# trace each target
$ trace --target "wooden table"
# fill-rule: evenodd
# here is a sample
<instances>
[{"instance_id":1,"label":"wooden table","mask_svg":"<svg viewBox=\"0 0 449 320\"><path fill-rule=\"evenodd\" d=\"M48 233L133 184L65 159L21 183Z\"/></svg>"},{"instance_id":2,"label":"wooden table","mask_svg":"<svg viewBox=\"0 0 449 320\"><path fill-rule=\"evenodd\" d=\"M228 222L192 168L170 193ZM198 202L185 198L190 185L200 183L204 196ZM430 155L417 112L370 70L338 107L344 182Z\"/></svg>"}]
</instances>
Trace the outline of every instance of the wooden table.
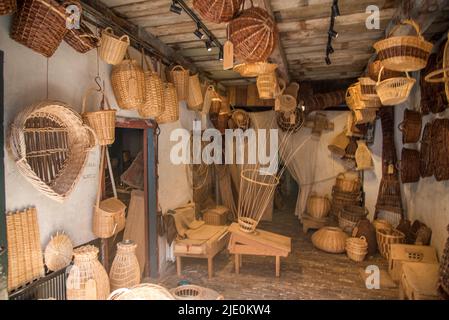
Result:
<instances>
[{"instance_id":1,"label":"wooden table","mask_svg":"<svg viewBox=\"0 0 449 320\"><path fill-rule=\"evenodd\" d=\"M235 270L238 275L242 264L242 255L271 256L276 257L276 277L280 277L280 257L287 257L291 251L291 238L273 233L257 229L254 233L248 233L241 231L237 223L233 223L229 228L231 235L228 246L228 249L230 253L235 255Z\"/></svg>"}]
</instances>

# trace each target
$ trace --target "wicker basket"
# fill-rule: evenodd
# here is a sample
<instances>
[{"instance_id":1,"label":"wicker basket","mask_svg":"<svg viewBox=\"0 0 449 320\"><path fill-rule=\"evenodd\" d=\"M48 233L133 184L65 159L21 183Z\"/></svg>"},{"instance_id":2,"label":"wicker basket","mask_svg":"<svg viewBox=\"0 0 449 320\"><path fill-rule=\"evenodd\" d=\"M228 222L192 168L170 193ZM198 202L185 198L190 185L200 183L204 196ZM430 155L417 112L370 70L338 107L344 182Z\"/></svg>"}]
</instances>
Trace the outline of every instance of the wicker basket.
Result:
<instances>
[{"instance_id":1,"label":"wicker basket","mask_svg":"<svg viewBox=\"0 0 449 320\"><path fill-rule=\"evenodd\" d=\"M213 85L208 85L205 90L203 102L202 113L204 114L208 114L210 111L212 103L212 100L218 97L218 94L217 94Z\"/></svg>"},{"instance_id":2,"label":"wicker basket","mask_svg":"<svg viewBox=\"0 0 449 320\"><path fill-rule=\"evenodd\" d=\"M231 21L238 11L242 4L243 0L193 0L193 6L203 19L210 22L215 23L222 23Z\"/></svg>"},{"instance_id":3,"label":"wicker basket","mask_svg":"<svg viewBox=\"0 0 449 320\"><path fill-rule=\"evenodd\" d=\"M302 127L305 121L305 118L304 113L301 108L297 107L294 112L276 112L276 118L278 127L282 129L281 130L285 132L292 133L292 134L298 132Z\"/></svg>"},{"instance_id":4,"label":"wicker basket","mask_svg":"<svg viewBox=\"0 0 449 320\"><path fill-rule=\"evenodd\" d=\"M425 80L425 81L433 84L438 83L444 83L446 96L446 101L449 101L449 38L448 36L448 41L446 41L445 47L444 47L442 63L441 69L438 69L426 75ZM434 77L439 76L439 79Z\"/></svg>"},{"instance_id":5,"label":"wicker basket","mask_svg":"<svg viewBox=\"0 0 449 320\"><path fill-rule=\"evenodd\" d=\"M401 232L395 229L390 229L378 228L380 229L376 229L376 236L379 250L381 254L385 259L389 259L390 246L391 244L400 243L405 243L405 235Z\"/></svg>"},{"instance_id":6,"label":"wicker basket","mask_svg":"<svg viewBox=\"0 0 449 320\"><path fill-rule=\"evenodd\" d=\"M154 118L160 115L164 112L164 84L161 78L157 72L153 68L152 64L148 61L146 56L144 55L144 60L148 70L144 72L145 84L145 103L138 108L139 115L144 118Z\"/></svg>"},{"instance_id":7,"label":"wicker basket","mask_svg":"<svg viewBox=\"0 0 449 320\"><path fill-rule=\"evenodd\" d=\"M434 119L432 127L432 162L434 170L434 175L436 180L439 181L449 180L449 119L443 118L445 119Z\"/></svg>"},{"instance_id":8,"label":"wicker basket","mask_svg":"<svg viewBox=\"0 0 449 320\"><path fill-rule=\"evenodd\" d=\"M189 93L189 87L190 71L186 69L179 65L176 65L170 72L171 81L174 85L175 86L179 102L180 101L187 101Z\"/></svg>"},{"instance_id":9,"label":"wicker basket","mask_svg":"<svg viewBox=\"0 0 449 320\"><path fill-rule=\"evenodd\" d=\"M358 79L359 81L361 92L361 100L379 99L375 88L377 82L368 77L362 77Z\"/></svg>"},{"instance_id":10,"label":"wicker basket","mask_svg":"<svg viewBox=\"0 0 449 320\"><path fill-rule=\"evenodd\" d=\"M383 68L379 74L379 78L376 86L376 90L379 97L383 106L392 106L400 104L407 100L414 85L416 81L414 78L409 77L408 72L406 77L399 77L391 78L381 81L380 80Z\"/></svg>"},{"instance_id":11,"label":"wicker basket","mask_svg":"<svg viewBox=\"0 0 449 320\"><path fill-rule=\"evenodd\" d=\"M356 166L357 164L356 170L358 171L365 170L369 170L373 169L374 165L371 152L367 146L365 140L357 140L357 144L358 146L355 154Z\"/></svg>"},{"instance_id":12,"label":"wicker basket","mask_svg":"<svg viewBox=\"0 0 449 320\"><path fill-rule=\"evenodd\" d=\"M210 106L209 113L214 114L219 114L221 109L222 109L222 101L221 97L217 94L215 94L213 98L211 100Z\"/></svg>"},{"instance_id":13,"label":"wicker basket","mask_svg":"<svg viewBox=\"0 0 449 320\"><path fill-rule=\"evenodd\" d=\"M357 222L352 221L341 216L341 214L342 210L339 211L338 220L338 224L339 228L349 235L351 235L353 231L357 224Z\"/></svg>"},{"instance_id":14,"label":"wicker basket","mask_svg":"<svg viewBox=\"0 0 449 320\"><path fill-rule=\"evenodd\" d=\"M346 239L348 238L348 235L339 228L333 227L323 227L317 231L313 234L311 239L314 246L319 249L329 253L341 253L345 252Z\"/></svg>"},{"instance_id":15,"label":"wicker basket","mask_svg":"<svg viewBox=\"0 0 449 320\"><path fill-rule=\"evenodd\" d=\"M346 103L348 107L352 110L358 110L363 109L365 108L365 104L363 102L361 98L361 94L360 83L358 82L349 86L346 92Z\"/></svg>"},{"instance_id":16,"label":"wicker basket","mask_svg":"<svg viewBox=\"0 0 449 320\"><path fill-rule=\"evenodd\" d=\"M57 233L51 237L50 241L47 245L45 249L44 256L45 264L50 271L56 271L64 268L68 266L72 260L73 252L73 245L70 239L66 234L62 233Z\"/></svg>"},{"instance_id":17,"label":"wicker basket","mask_svg":"<svg viewBox=\"0 0 449 320\"><path fill-rule=\"evenodd\" d=\"M365 237L361 236L363 237L358 238L354 237L348 238L346 241L346 245L345 247L347 255L350 259L356 262L362 262L365 258L365 257L368 252L368 244Z\"/></svg>"},{"instance_id":18,"label":"wicker basket","mask_svg":"<svg viewBox=\"0 0 449 320\"><path fill-rule=\"evenodd\" d=\"M100 58L109 64L116 65L120 63L124 58L126 54L128 48L130 44L130 40L128 36L124 35L120 37L116 36L111 28L107 27L102 31L101 36L100 46L98 51Z\"/></svg>"},{"instance_id":19,"label":"wicker basket","mask_svg":"<svg viewBox=\"0 0 449 320\"><path fill-rule=\"evenodd\" d=\"M275 98L274 97L275 89L277 82L277 78L275 73L273 72L274 73L263 74L258 76L257 81L257 87L260 100L261 99L267 100Z\"/></svg>"},{"instance_id":20,"label":"wicker basket","mask_svg":"<svg viewBox=\"0 0 449 320\"><path fill-rule=\"evenodd\" d=\"M24 0L22 4L14 16L11 28L11 38L46 57L51 57L59 46L67 32L66 23L67 14L64 7L54 0Z\"/></svg>"},{"instance_id":21,"label":"wicker basket","mask_svg":"<svg viewBox=\"0 0 449 320\"><path fill-rule=\"evenodd\" d=\"M192 110L197 111L201 111L203 106L204 101L200 83L199 77L198 73L194 75L189 77L189 89L188 93L187 106Z\"/></svg>"},{"instance_id":22,"label":"wicker basket","mask_svg":"<svg viewBox=\"0 0 449 320\"><path fill-rule=\"evenodd\" d=\"M372 223L373 225L376 230L381 229L385 229L389 230L393 229L393 227L389 221L380 219L374 219Z\"/></svg>"},{"instance_id":23,"label":"wicker basket","mask_svg":"<svg viewBox=\"0 0 449 320\"><path fill-rule=\"evenodd\" d=\"M359 173L351 173L347 172L345 173L341 173L337 176L336 181L336 185L335 185L337 190L340 191L348 193L354 193L359 191L361 186L360 178L358 174Z\"/></svg>"},{"instance_id":24,"label":"wicker basket","mask_svg":"<svg viewBox=\"0 0 449 320\"><path fill-rule=\"evenodd\" d=\"M393 28L386 39L379 41L374 44L374 47L378 55L378 59L382 62L383 66L391 70L406 72L417 71L425 68L431 51L433 47L432 43L425 41L420 32L420 28L418 24L411 20L403 20L401 23ZM392 37L392 35L400 25L409 25L413 27L417 34L417 36L400 36Z\"/></svg>"},{"instance_id":25,"label":"wicker basket","mask_svg":"<svg viewBox=\"0 0 449 320\"><path fill-rule=\"evenodd\" d=\"M0 15L6 15L14 12L17 8L17 4L16 0L0 0Z\"/></svg>"},{"instance_id":26,"label":"wicker basket","mask_svg":"<svg viewBox=\"0 0 449 320\"><path fill-rule=\"evenodd\" d=\"M433 162L432 149L432 123L427 123L424 128L421 141L420 154L420 174L422 178L429 177L434 174Z\"/></svg>"},{"instance_id":27,"label":"wicker basket","mask_svg":"<svg viewBox=\"0 0 449 320\"><path fill-rule=\"evenodd\" d=\"M243 110L234 110L231 117L235 127L244 130L250 128L251 124L251 120L249 114Z\"/></svg>"},{"instance_id":28,"label":"wicker basket","mask_svg":"<svg viewBox=\"0 0 449 320\"><path fill-rule=\"evenodd\" d=\"M123 109L140 109L145 102L145 77L143 69L138 64L136 60L126 59L121 62L112 68L111 79L112 88L117 101L118 106Z\"/></svg>"},{"instance_id":29,"label":"wicker basket","mask_svg":"<svg viewBox=\"0 0 449 320\"><path fill-rule=\"evenodd\" d=\"M278 32L275 21L266 10L253 6L252 0L251 1L251 8L244 10L234 19L228 25L229 30L228 32L230 39L234 46L234 53L237 58L245 62L257 62L266 61L270 56L276 47L278 40Z\"/></svg>"},{"instance_id":30,"label":"wicker basket","mask_svg":"<svg viewBox=\"0 0 449 320\"><path fill-rule=\"evenodd\" d=\"M176 300L205 300L205 291L202 287L194 285L183 285L178 287L171 290L172 295L174 296Z\"/></svg>"},{"instance_id":31,"label":"wicker basket","mask_svg":"<svg viewBox=\"0 0 449 320\"><path fill-rule=\"evenodd\" d=\"M419 181L420 177L420 151L406 148L402 148L402 154L400 163L401 181L403 184L408 183L415 183Z\"/></svg>"},{"instance_id":32,"label":"wicker basket","mask_svg":"<svg viewBox=\"0 0 449 320\"><path fill-rule=\"evenodd\" d=\"M99 145L109 145L114 143L115 137L115 129L116 111L110 108L106 95L102 92L103 97L99 111L87 112L86 111L87 98L93 93L100 92L96 89L92 88L87 90L83 98L82 106L82 110L81 114L85 123L91 127L94 131L96 133Z\"/></svg>"},{"instance_id":33,"label":"wicker basket","mask_svg":"<svg viewBox=\"0 0 449 320\"><path fill-rule=\"evenodd\" d=\"M358 125L364 124L371 123L375 121L377 117L377 113L378 109L370 108L365 108L367 109L353 110L354 114L355 124Z\"/></svg>"},{"instance_id":34,"label":"wicker basket","mask_svg":"<svg viewBox=\"0 0 449 320\"><path fill-rule=\"evenodd\" d=\"M164 109L163 113L156 118L157 122L160 124L174 122L179 119L179 105L176 90L173 84L169 83L164 83Z\"/></svg>"},{"instance_id":35,"label":"wicker basket","mask_svg":"<svg viewBox=\"0 0 449 320\"><path fill-rule=\"evenodd\" d=\"M109 274L111 290L115 290L121 288L128 288L140 284L140 269L138 261L135 252L137 247L136 243L130 240L125 240L117 244L117 253L111 266L110 272Z\"/></svg>"},{"instance_id":36,"label":"wicker basket","mask_svg":"<svg viewBox=\"0 0 449 320\"><path fill-rule=\"evenodd\" d=\"M149 283L143 283L130 288L124 288L118 289L114 291L109 295L108 300L176 300L168 290L161 286Z\"/></svg>"},{"instance_id":37,"label":"wicker basket","mask_svg":"<svg viewBox=\"0 0 449 320\"><path fill-rule=\"evenodd\" d=\"M96 136L90 127L84 125L80 115L74 111L67 105L60 102L46 100L32 105L26 108L17 115L11 127L8 146L19 171L34 187L47 196L57 201L62 202L68 197L79 179L87 158L87 154L96 143Z\"/></svg>"},{"instance_id":38,"label":"wicker basket","mask_svg":"<svg viewBox=\"0 0 449 320\"><path fill-rule=\"evenodd\" d=\"M93 221L93 233L99 238L105 239L111 237L124 229L126 220L125 215L126 205L117 198L117 193L109 157L109 153L106 146L102 146L102 153L100 163L100 169L98 183L98 187L96 204L94 208ZM101 195L101 187L104 173L105 153L107 158L107 164L111 181L114 197L100 201Z\"/></svg>"},{"instance_id":39,"label":"wicker basket","mask_svg":"<svg viewBox=\"0 0 449 320\"><path fill-rule=\"evenodd\" d=\"M276 70L278 64L274 64L266 62L255 62L253 63L244 63L234 66L233 70L238 73L243 77L258 77L258 76L263 74L272 73Z\"/></svg>"},{"instance_id":40,"label":"wicker basket","mask_svg":"<svg viewBox=\"0 0 449 320\"><path fill-rule=\"evenodd\" d=\"M371 79L372 80L377 82L382 65L381 61L377 60L376 60L368 65L368 74ZM382 75L381 76L381 80L385 80L389 78L398 77L402 74L401 73L397 71L390 70L386 68L385 68Z\"/></svg>"},{"instance_id":41,"label":"wicker basket","mask_svg":"<svg viewBox=\"0 0 449 320\"><path fill-rule=\"evenodd\" d=\"M275 111L290 112L294 111L297 106L297 102L295 97L287 94L285 92L286 88L286 84L284 80L283 79L279 79L280 92L279 93L275 98Z\"/></svg>"},{"instance_id":42,"label":"wicker basket","mask_svg":"<svg viewBox=\"0 0 449 320\"><path fill-rule=\"evenodd\" d=\"M349 139L346 134L344 130L343 132L342 132L336 136L334 138L330 144L328 145L328 149L334 154L338 156L342 157L345 155L345 151L349 143Z\"/></svg>"},{"instance_id":43,"label":"wicker basket","mask_svg":"<svg viewBox=\"0 0 449 320\"><path fill-rule=\"evenodd\" d=\"M85 53L99 46L100 45L100 41L99 37L95 36L91 30L87 26L84 22L80 22L80 29L74 28L68 30L64 37L64 41L70 45L75 50L80 53Z\"/></svg>"},{"instance_id":44,"label":"wicker basket","mask_svg":"<svg viewBox=\"0 0 449 320\"><path fill-rule=\"evenodd\" d=\"M402 134L402 138L403 144L412 143L417 143L420 139L422 128L422 115L420 112L407 109L405 109L404 112L403 122L400 123L398 127Z\"/></svg>"},{"instance_id":45,"label":"wicker basket","mask_svg":"<svg viewBox=\"0 0 449 320\"><path fill-rule=\"evenodd\" d=\"M342 211L340 214L340 216L346 219L357 223L361 220L366 218L369 213L367 208L354 205L348 205L344 206Z\"/></svg>"},{"instance_id":46,"label":"wicker basket","mask_svg":"<svg viewBox=\"0 0 449 320\"><path fill-rule=\"evenodd\" d=\"M306 207L307 209L307 214L311 217L317 219L321 219L326 218L329 214L331 205L330 200L328 196L319 196L316 192L312 192L309 196Z\"/></svg>"}]
</instances>

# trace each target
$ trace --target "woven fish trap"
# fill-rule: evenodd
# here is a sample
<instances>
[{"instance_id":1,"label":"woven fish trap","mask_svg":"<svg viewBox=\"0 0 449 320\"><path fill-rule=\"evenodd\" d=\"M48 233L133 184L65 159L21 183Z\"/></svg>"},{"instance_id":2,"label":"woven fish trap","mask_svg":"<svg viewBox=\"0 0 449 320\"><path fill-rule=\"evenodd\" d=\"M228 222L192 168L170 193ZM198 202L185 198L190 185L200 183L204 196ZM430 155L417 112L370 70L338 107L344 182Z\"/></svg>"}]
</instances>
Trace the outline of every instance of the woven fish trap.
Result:
<instances>
[{"instance_id":1,"label":"woven fish trap","mask_svg":"<svg viewBox=\"0 0 449 320\"><path fill-rule=\"evenodd\" d=\"M44 256L45 264L50 271L56 271L64 268L68 266L72 260L73 252L73 245L71 240L66 234L62 233L57 233L51 237L51 239L47 245L44 252Z\"/></svg>"},{"instance_id":2,"label":"woven fish trap","mask_svg":"<svg viewBox=\"0 0 449 320\"><path fill-rule=\"evenodd\" d=\"M111 269L109 274L111 289L112 291L121 288L129 288L136 285L140 284L140 269L138 261L136 256L136 252L137 244L130 240L125 240L117 244L117 253L112 264Z\"/></svg>"},{"instance_id":3,"label":"woven fish trap","mask_svg":"<svg viewBox=\"0 0 449 320\"><path fill-rule=\"evenodd\" d=\"M155 118L163 113L165 109L164 98L164 83L160 76L154 69L153 64L149 61L145 55L143 55L144 61L147 69L144 73L145 85L145 103L138 108L139 115L144 118Z\"/></svg>"},{"instance_id":4,"label":"woven fish trap","mask_svg":"<svg viewBox=\"0 0 449 320\"><path fill-rule=\"evenodd\" d=\"M56 101L46 100L27 107L18 114L12 124L7 144L19 171L36 189L52 199L61 202L69 196L80 177L83 168L87 159L88 153L97 143L95 134L90 127L84 125L80 116L66 104Z\"/></svg>"},{"instance_id":5,"label":"woven fish trap","mask_svg":"<svg viewBox=\"0 0 449 320\"><path fill-rule=\"evenodd\" d=\"M79 53L85 53L93 49L98 47L100 44L100 38L96 36L84 22L80 22L80 28L73 28L68 30L64 37L64 41L68 44Z\"/></svg>"},{"instance_id":6,"label":"woven fish trap","mask_svg":"<svg viewBox=\"0 0 449 320\"><path fill-rule=\"evenodd\" d=\"M17 8L17 1L15 0L1 0L0 3L0 15L6 15L14 12Z\"/></svg>"},{"instance_id":7,"label":"woven fish trap","mask_svg":"<svg viewBox=\"0 0 449 320\"><path fill-rule=\"evenodd\" d=\"M236 14L239 10L244 0L194 0L193 5L194 9L199 13L201 17L207 21L214 23L223 23L231 21Z\"/></svg>"},{"instance_id":8,"label":"woven fish trap","mask_svg":"<svg viewBox=\"0 0 449 320\"><path fill-rule=\"evenodd\" d=\"M123 109L139 109L145 102L145 77L143 69L139 65L136 60L130 59L126 59L113 66L111 76L111 84L119 107Z\"/></svg>"},{"instance_id":9,"label":"woven fish trap","mask_svg":"<svg viewBox=\"0 0 449 320\"><path fill-rule=\"evenodd\" d=\"M113 292L109 295L108 300L175 300L172 294L165 288L161 286L149 283L145 283L134 286L130 288L124 288L118 289Z\"/></svg>"}]
</instances>

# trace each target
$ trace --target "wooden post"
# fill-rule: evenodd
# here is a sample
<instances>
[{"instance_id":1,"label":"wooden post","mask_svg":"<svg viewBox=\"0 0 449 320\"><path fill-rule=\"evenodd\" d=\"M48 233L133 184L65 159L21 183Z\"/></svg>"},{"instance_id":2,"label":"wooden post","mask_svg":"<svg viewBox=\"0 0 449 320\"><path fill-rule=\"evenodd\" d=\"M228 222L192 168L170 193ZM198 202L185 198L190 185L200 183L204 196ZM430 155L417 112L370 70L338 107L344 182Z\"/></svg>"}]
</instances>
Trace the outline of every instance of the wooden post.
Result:
<instances>
[{"instance_id":1,"label":"wooden post","mask_svg":"<svg viewBox=\"0 0 449 320\"><path fill-rule=\"evenodd\" d=\"M276 277L280 277L280 256L276 256Z\"/></svg>"},{"instance_id":2,"label":"wooden post","mask_svg":"<svg viewBox=\"0 0 449 320\"><path fill-rule=\"evenodd\" d=\"M213 265L213 257L209 256L207 260L208 260L208 276L210 280L212 278L214 274Z\"/></svg>"},{"instance_id":3,"label":"wooden post","mask_svg":"<svg viewBox=\"0 0 449 320\"><path fill-rule=\"evenodd\" d=\"M235 254L235 270L236 274L239 274L240 269L239 256L238 254Z\"/></svg>"}]
</instances>

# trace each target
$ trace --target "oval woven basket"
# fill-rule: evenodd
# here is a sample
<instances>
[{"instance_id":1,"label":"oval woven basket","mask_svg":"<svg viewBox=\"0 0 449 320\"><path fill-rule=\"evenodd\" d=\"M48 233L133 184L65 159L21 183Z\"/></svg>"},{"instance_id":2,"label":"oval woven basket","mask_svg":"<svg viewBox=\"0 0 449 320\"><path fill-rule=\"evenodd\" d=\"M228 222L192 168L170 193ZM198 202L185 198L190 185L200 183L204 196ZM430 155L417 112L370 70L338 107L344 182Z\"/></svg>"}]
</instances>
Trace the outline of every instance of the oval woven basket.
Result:
<instances>
[{"instance_id":1,"label":"oval woven basket","mask_svg":"<svg viewBox=\"0 0 449 320\"><path fill-rule=\"evenodd\" d=\"M308 215L312 217L312 218L321 219L325 218L329 215L330 209L330 201L328 197L329 196L319 196L316 192L312 192L308 198L306 206Z\"/></svg>"},{"instance_id":2,"label":"oval woven basket","mask_svg":"<svg viewBox=\"0 0 449 320\"><path fill-rule=\"evenodd\" d=\"M139 115L144 118L154 118L162 114L164 110L165 106L164 101L164 83L158 73L154 69L152 63L148 61L146 56L144 55L144 59L147 69L144 73L145 85L145 103L138 108Z\"/></svg>"},{"instance_id":3,"label":"oval woven basket","mask_svg":"<svg viewBox=\"0 0 449 320\"><path fill-rule=\"evenodd\" d=\"M348 238L346 241L346 247L345 247L347 255L350 259L356 262L360 262L364 260L366 255L368 252L368 244L365 237L361 236L363 237L358 238L354 237Z\"/></svg>"},{"instance_id":4,"label":"oval woven basket","mask_svg":"<svg viewBox=\"0 0 449 320\"><path fill-rule=\"evenodd\" d=\"M407 20L402 21L392 29L386 39L379 41L374 44L374 47L383 66L388 69L398 71L406 72L417 71L425 68L431 51L433 47L432 43L426 41L421 34L419 25L412 20ZM407 25L412 26L417 35L415 36L391 36L401 25Z\"/></svg>"},{"instance_id":5,"label":"oval woven basket","mask_svg":"<svg viewBox=\"0 0 449 320\"><path fill-rule=\"evenodd\" d=\"M228 28L229 37L234 46L234 53L237 59L239 59L245 62L257 62L266 61L270 56L276 47L278 40L278 31L274 20L266 10L253 6L252 0L250 9L245 9L234 19L229 23Z\"/></svg>"},{"instance_id":6,"label":"oval woven basket","mask_svg":"<svg viewBox=\"0 0 449 320\"><path fill-rule=\"evenodd\" d=\"M116 65L120 63L124 58L127 52L127 50L130 44L130 40L128 36L124 35L120 37L114 34L112 28L108 27L102 31L101 35L100 46L98 50L99 57L104 61L109 64Z\"/></svg>"},{"instance_id":7,"label":"oval woven basket","mask_svg":"<svg viewBox=\"0 0 449 320\"><path fill-rule=\"evenodd\" d=\"M266 62L256 62L252 63L244 63L238 64L234 66L233 70L238 73L243 77L258 77L258 76L263 74L272 73L276 70L277 66L277 64L270 63Z\"/></svg>"},{"instance_id":8,"label":"oval woven basket","mask_svg":"<svg viewBox=\"0 0 449 320\"><path fill-rule=\"evenodd\" d=\"M422 127L422 115L420 112L407 109L404 110L403 122L400 123L398 127L402 134L402 138L403 144L412 143L417 143L420 139Z\"/></svg>"},{"instance_id":9,"label":"oval woven basket","mask_svg":"<svg viewBox=\"0 0 449 320\"><path fill-rule=\"evenodd\" d=\"M56 271L64 268L69 265L72 260L73 252L73 245L70 239L66 234L62 233L58 233L52 236L44 251L44 256L45 264L50 271Z\"/></svg>"},{"instance_id":10,"label":"oval woven basket","mask_svg":"<svg viewBox=\"0 0 449 320\"><path fill-rule=\"evenodd\" d=\"M400 164L401 178L401 183L415 183L419 181L420 177L420 151L406 148L403 148L401 158Z\"/></svg>"},{"instance_id":11,"label":"oval woven basket","mask_svg":"<svg viewBox=\"0 0 449 320\"><path fill-rule=\"evenodd\" d=\"M148 283L144 283L128 288L124 288L118 289L114 291L109 295L108 300L176 300L173 296L168 290L161 286L153 284Z\"/></svg>"},{"instance_id":12,"label":"oval woven basket","mask_svg":"<svg viewBox=\"0 0 449 320\"><path fill-rule=\"evenodd\" d=\"M6 15L14 12L17 8L17 4L16 0L1 0L0 3L0 15Z\"/></svg>"},{"instance_id":13,"label":"oval woven basket","mask_svg":"<svg viewBox=\"0 0 449 320\"><path fill-rule=\"evenodd\" d=\"M194 0L193 5L194 9L199 13L201 17L207 21L214 23L222 23L231 21L238 11L242 4L243 0Z\"/></svg>"},{"instance_id":14,"label":"oval woven basket","mask_svg":"<svg viewBox=\"0 0 449 320\"><path fill-rule=\"evenodd\" d=\"M187 103L188 108L195 111L201 111L203 106L204 101L198 73L194 75L189 77L189 87Z\"/></svg>"},{"instance_id":15,"label":"oval woven basket","mask_svg":"<svg viewBox=\"0 0 449 320\"><path fill-rule=\"evenodd\" d=\"M189 93L189 88L190 70L186 69L179 65L177 65L170 71L170 75L171 81L174 85L175 86L179 102L180 101L187 101Z\"/></svg>"},{"instance_id":16,"label":"oval woven basket","mask_svg":"<svg viewBox=\"0 0 449 320\"><path fill-rule=\"evenodd\" d=\"M406 73L406 77L399 77L391 78L381 81L380 82L382 72L382 68L376 86L376 91L381 101L382 105L387 106L394 106L403 103L407 100L414 85L416 81L414 78L409 77L408 73Z\"/></svg>"},{"instance_id":17,"label":"oval woven basket","mask_svg":"<svg viewBox=\"0 0 449 320\"><path fill-rule=\"evenodd\" d=\"M301 108L297 107L294 112L276 112L276 118L278 127L281 128L282 131L290 133L295 133L299 131L302 127L304 123L305 119L304 113L303 112Z\"/></svg>"},{"instance_id":18,"label":"oval woven basket","mask_svg":"<svg viewBox=\"0 0 449 320\"><path fill-rule=\"evenodd\" d=\"M114 94L116 98L118 106L123 109L139 109L145 102L145 77L143 69L138 64L136 60L130 59L126 59L118 64L113 66L111 76L111 82Z\"/></svg>"},{"instance_id":19,"label":"oval woven basket","mask_svg":"<svg viewBox=\"0 0 449 320\"><path fill-rule=\"evenodd\" d=\"M376 236L379 250L381 254L385 259L389 258L390 249L390 245L392 244L401 243L405 243L405 235L401 232L395 229L387 229L379 228L381 229L376 229Z\"/></svg>"},{"instance_id":20,"label":"oval woven basket","mask_svg":"<svg viewBox=\"0 0 449 320\"><path fill-rule=\"evenodd\" d=\"M323 227L317 231L313 234L311 239L314 246L319 249L329 253L341 253L345 252L345 243L348 236L347 234L343 232L340 228L332 227Z\"/></svg>"},{"instance_id":21,"label":"oval woven basket","mask_svg":"<svg viewBox=\"0 0 449 320\"><path fill-rule=\"evenodd\" d=\"M100 38L94 35L90 29L84 22L80 22L80 29L74 28L68 30L64 37L64 41L68 44L79 53L85 53L93 49L98 47L100 44Z\"/></svg>"},{"instance_id":22,"label":"oval woven basket","mask_svg":"<svg viewBox=\"0 0 449 320\"><path fill-rule=\"evenodd\" d=\"M67 104L56 101L46 100L27 107L18 114L12 124L8 140L8 147L20 173L38 190L54 200L62 202L70 195L80 176L86 162L88 153L97 143L96 136L90 127L84 125L80 115L70 108Z\"/></svg>"}]
</instances>

